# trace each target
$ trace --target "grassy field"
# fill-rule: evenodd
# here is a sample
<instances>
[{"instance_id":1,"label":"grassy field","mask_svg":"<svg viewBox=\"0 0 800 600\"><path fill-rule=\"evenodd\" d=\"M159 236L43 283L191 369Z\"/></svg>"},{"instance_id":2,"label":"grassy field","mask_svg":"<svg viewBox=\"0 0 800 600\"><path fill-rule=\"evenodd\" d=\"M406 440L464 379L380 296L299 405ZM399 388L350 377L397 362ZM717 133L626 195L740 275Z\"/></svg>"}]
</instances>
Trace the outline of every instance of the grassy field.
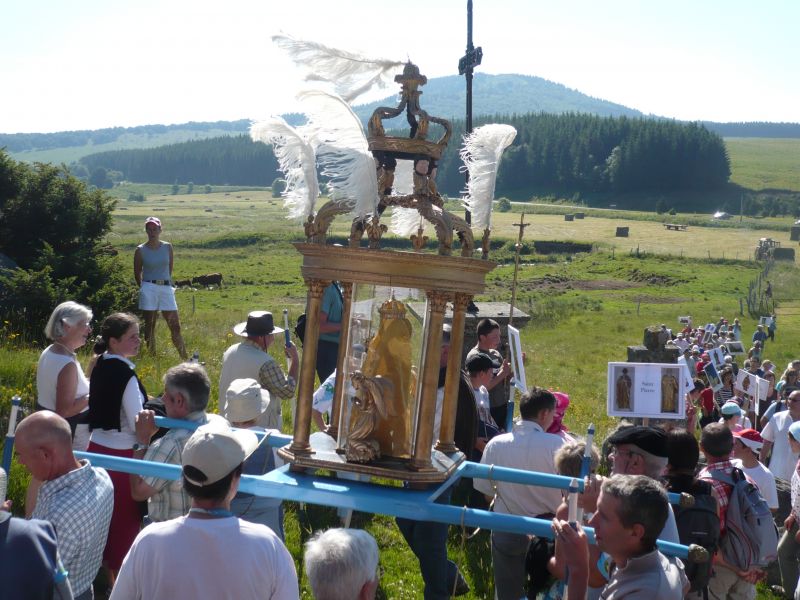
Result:
<instances>
[{"instance_id":1,"label":"grassy field","mask_svg":"<svg viewBox=\"0 0 800 600\"><path fill-rule=\"evenodd\" d=\"M528 383L568 391L573 401L564 423L575 432L583 432L590 421L596 423L600 437L613 425L605 410L606 362L626 360L626 346L641 343L644 327L662 322L676 328L678 315L691 314L697 322L716 321L720 315L741 317L747 337L756 327L751 315L739 315L739 300L763 266L748 260L756 239L766 235L783 239L787 235L769 229L690 227L688 232L666 232L660 223L625 219L616 214L567 223L561 215L529 214L525 243L541 240L570 240L594 244L592 253L548 255L525 254L519 277L518 306L533 317L521 334L528 357L526 372ZM132 257L135 245L144 241L143 219L151 213L163 219L163 238L175 244L175 279L219 271L225 276L222 289L180 289L177 295L188 351L198 350L215 385L218 378L223 350L237 340L230 329L252 309L289 310L292 321L304 310L305 288L299 273L300 257L290 243L301 238L301 227L285 218L283 207L264 190L172 196L152 196L144 203L121 201L116 212L114 229L109 239L125 257ZM368 529L378 540L385 574L378 598L420 598L422 585L415 559L389 517L356 513L353 524ZM777 342L768 345L765 355L781 367L798 354L791 334L800 324L800 278L794 265L782 265L770 274L780 309ZM0 341L0 399L19 393L30 407L34 399L34 368L40 349L21 346L10 331ZM464 572L474 591L465 598L489 598L492 592L488 536L485 532L463 543L459 527L450 528L450 554ZM494 214L496 248L490 257L503 263L489 274L487 290L478 300L509 301L513 270L511 249L518 213ZM333 509L287 503L287 544L301 569L302 545L313 529L336 523ZM159 394L163 372L179 360L163 323L158 326L158 353L134 359L149 394ZM10 496L19 500L27 478L17 464L12 471ZM615 226L631 226L631 238L614 238ZM350 227L341 219L333 233L342 237ZM290 406L284 405L285 431L290 431ZM212 408L217 406L216 386L212 384ZM282 353L276 348L272 354L283 364ZM309 597L307 583L303 581L303 597Z\"/></svg>"},{"instance_id":2,"label":"grassy field","mask_svg":"<svg viewBox=\"0 0 800 600\"><path fill-rule=\"evenodd\" d=\"M731 162L731 181L744 187L755 190L773 189L790 190L800 190L800 139L744 138L726 138L725 142Z\"/></svg>"}]
</instances>

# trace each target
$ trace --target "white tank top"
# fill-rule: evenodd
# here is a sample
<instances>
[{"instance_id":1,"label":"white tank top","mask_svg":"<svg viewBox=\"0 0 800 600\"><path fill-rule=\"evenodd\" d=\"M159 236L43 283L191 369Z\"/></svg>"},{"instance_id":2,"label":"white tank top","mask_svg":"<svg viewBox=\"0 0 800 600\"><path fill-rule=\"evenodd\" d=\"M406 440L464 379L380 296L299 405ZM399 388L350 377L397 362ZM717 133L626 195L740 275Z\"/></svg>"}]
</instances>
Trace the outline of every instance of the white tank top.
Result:
<instances>
[{"instance_id":1,"label":"white tank top","mask_svg":"<svg viewBox=\"0 0 800 600\"><path fill-rule=\"evenodd\" d=\"M78 378L75 399L89 394L89 382L85 375L77 357L54 353L52 344L43 351L38 362L37 373L37 401L43 407L53 411L56 411L56 392L58 376L64 367L70 363L75 363Z\"/></svg>"}]
</instances>

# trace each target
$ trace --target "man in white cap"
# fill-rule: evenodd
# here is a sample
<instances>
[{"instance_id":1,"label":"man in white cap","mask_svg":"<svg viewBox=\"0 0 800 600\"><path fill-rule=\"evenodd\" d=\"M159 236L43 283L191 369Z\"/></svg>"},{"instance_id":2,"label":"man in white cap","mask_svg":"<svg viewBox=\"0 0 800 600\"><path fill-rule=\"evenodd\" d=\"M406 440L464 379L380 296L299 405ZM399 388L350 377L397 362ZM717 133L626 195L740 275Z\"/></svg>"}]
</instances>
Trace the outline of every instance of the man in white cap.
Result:
<instances>
[{"instance_id":1,"label":"man in white cap","mask_svg":"<svg viewBox=\"0 0 800 600\"><path fill-rule=\"evenodd\" d=\"M269 392L272 399L269 409L258 419L258 425L267 428L280 429L282 424L281 419L281 400L293 399L299 367L299 359L296 346L290 342L289 346L284 348L284 353L289 359L288 374L285 374L278 364L268 353L269 347L273 344L276 334L284 333L283 329L275 326L272 313L265 311L256 311L249 313L246 322L238 323L233 329L234 333L245 338L242 342L230 346L224 353L219 383L219 398L222 403L232 380L246 378L254 379Z\"/></svg>"},{"instance_id":2,"label":"man in white cap","mask_svg":"<svg viewBox=\"0 0 800 600\"><path fill-rule=\"evenodd\" d=\"M267 430L257 425L257 420L268 410L271 403L269 392L261 388L256 379L235 379L228 388L225 397L225 416L234 427L268 435L280 432L276 429ZM231 503L231 511L237 516L248 521L265 525L270 528L284 541L282 501L280 499L256 496L239 491ZM262 475L283 464L270 445L263 442L259 447L244 463L243 473L250 475Z\"/></svg>"},{"instance_id":3,"label":"man in white cap","mask_svg":"<svg viewBox=\"0 0 800 600\"><path fill-rule=\"evenodd\" d=\"M205 598L261 598L292 600L299 599L298 582L293 559L283 543L268 527L237 519L230 510L231 501L237 491L244 461L259 447L255 433L213 423L198 428L185 445L182 457L182 485L193 500L188 514L166 522L152 524L139 533L124 561L111 596L116 599L141 598L169 598L173 600Z\"/></svg>"}]
</instances>

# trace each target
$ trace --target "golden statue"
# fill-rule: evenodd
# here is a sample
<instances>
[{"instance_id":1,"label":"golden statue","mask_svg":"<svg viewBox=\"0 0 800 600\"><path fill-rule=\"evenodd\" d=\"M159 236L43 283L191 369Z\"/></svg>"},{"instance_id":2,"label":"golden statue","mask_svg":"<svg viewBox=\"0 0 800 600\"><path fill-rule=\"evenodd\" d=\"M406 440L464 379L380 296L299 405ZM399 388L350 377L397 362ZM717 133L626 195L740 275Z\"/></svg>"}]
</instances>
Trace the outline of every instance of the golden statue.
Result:
<instances>
[{"instance_id":1,"label":"golden statue","mask_svg":"<svg viewBox=\"0 0 800 600\"><path fill-rule=\"evenodd\" d=\"M662 376L661 381L661 412L677 412L678 406L678 390L679 386L677 378L673 375L671 371L667 369Z\"/></svg>"},{"instance_id":2,"label":"golden statue","mask_svg":"<svg viewBox=\"0 0 800 600\"><path fill-rule=\"evenodd\" d=\"M392 384L393 393L385 406L386 417L377 419L373 437L379 442L381 455L399 458L411 458L411 438L409 434L413 423L413 394L415 387L415 381L412 369L412 325L406 317L406 306L401 302L393 299L383 303L379 310L380 318L378 333L369 341L366 358L361 372L368 378L382 377ZM354 424L351 416L351 432Z\"/></svg>"},{"instance_id":3,"label":"golden statue","mask_svg":"<svg viewBox=\"0 0 800 600\"><path fill-rule=\"evenodd\" d=\"M351 427L348 437L346 451L346 456L349 461L364 463L374 459L380 458L380 444L371 436L379 419L387 419L388 415L386 411L387 405L391 404L393 393L393 387L390 381L380 376L373 378L367 378L361 371L356 371L351 376L351 381L356 392L353 402L353 411L351 415Z\"/></svg>"}]
</instances>

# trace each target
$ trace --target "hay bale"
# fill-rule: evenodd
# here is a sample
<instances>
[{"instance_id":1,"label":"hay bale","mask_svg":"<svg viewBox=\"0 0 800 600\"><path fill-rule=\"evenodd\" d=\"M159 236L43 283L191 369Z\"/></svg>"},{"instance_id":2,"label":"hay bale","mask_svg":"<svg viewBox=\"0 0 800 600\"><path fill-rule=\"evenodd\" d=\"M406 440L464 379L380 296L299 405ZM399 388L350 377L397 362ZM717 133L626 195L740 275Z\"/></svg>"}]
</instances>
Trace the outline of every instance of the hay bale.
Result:
<instances>
[{"instance_id":1,"label":"hay bale","mask_svg":"<svg viewBox=\"0 0 800 600\"><path fill-rule=\"evenodd\" d=\"M585 217L585 213L581 212L577 212L574 214L574 218L579 220L583 220Z\"/></svg>"},{"instance_id":2,"label":"hay bale","mask_svg":"<svg viewBox=\"0 0 800 600\"><path fill-rule=\"evenodd\" d=\"M564 216L564 220L567 221L572 222L574 219L574 215L572 214L565 214Z\"/></svg>"},{"instance_id":3,"label":"hay bale","mask_svg":"<svg viewBox=\"0 0 800 600\"><path fill-rule=\"evenodd\" d=\"M629 227L617 227L616 230L616 237L626 237L626 239L629 235Z\"/></svg>"}]
</instances>

